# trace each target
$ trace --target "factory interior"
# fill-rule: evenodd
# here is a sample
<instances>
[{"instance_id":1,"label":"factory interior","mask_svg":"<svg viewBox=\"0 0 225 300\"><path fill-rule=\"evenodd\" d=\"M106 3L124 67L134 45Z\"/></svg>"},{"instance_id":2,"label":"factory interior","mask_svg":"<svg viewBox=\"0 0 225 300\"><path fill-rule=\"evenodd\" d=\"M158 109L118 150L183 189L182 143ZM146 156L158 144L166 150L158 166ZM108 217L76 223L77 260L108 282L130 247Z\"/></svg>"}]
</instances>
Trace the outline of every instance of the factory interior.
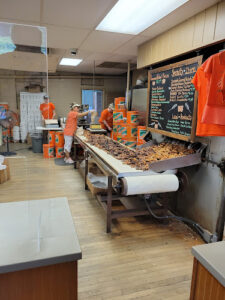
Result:
<instances>
[{"instance_id":1,"label":"factory interior","mask_svg":"<svg viewBox=\"0 0 225 300\"><path fill-rule=\"evenodd\" d=\"M0 300L161 300L225 300L225 29L225 0L168 0L161 3L155 0L0 0Z\"/></svg>"}]
</instances>

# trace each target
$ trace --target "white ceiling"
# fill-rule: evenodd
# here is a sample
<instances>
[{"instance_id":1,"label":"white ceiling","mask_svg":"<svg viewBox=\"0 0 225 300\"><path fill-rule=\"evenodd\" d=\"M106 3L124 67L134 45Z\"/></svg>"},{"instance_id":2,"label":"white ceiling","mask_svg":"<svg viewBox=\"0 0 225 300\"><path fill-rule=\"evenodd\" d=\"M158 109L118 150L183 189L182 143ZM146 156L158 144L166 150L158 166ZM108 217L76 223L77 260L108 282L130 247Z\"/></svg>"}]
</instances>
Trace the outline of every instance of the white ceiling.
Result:
<instances>
[{"instance_id":1,"label":"white ceiling","mask_svg":"<svg viewBox=\"0 0 225 300\"><path fill-rule=\"evenodd\" d=\"M137 47L144 42L167 30L199 12L218 2L218 0L190 0L184 5L138 35L132 35L95 31L96 27L99 23L115 4L118 0L0 0L0 21L22 24L45 26L47 29L47 47L56 49L49 54L49 71L53 72L56 70L71 71L85 73L93 72L94 67L105 61L126 62L136 62L137 52ZM13 29L13 39L14 43L34 46L40 46L41 42L41 35L39 30L31 27L22 28L18 26ZM58 63L62 56L71 57L69 49L77 47L78 51L76 58L82 58L83 62L78 67L67 67L59 66ZM108 69L95 67L95 72L105 74L119 74L124 72L124 70L118 69ZM23 59L22 67L24 71L32 68L30 59ZM33 67L37 66L41 64L35 63ZM159 5L163 5L163 2L159 3ZM22 64L17 64L17 68Z\"/></svg>"}]
</instances>

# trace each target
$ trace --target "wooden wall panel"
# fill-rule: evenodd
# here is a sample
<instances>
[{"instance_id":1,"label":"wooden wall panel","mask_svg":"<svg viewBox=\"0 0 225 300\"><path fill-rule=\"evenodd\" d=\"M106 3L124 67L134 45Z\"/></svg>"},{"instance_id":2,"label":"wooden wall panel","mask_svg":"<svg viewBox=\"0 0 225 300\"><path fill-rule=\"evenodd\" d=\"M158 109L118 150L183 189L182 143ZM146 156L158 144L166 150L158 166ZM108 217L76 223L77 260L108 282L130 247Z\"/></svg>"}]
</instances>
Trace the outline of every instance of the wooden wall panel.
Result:
<instances>
[{"instance_id":1,"label":"wooden wall panel","mask_svg":"<svg viewBox=\"0 0 225 300\"><path fill-rule=\"evenodd\" d=\"M174 27L166 32L143 44L138 47L137 67L142 68L154 64L172 57L186 53L206 45L214 43L225 39L225 1L223 1L205 10L182 23Z\"/></svg>"},{"instance_id":2,"label":"wooden wall panel","mask_svg":"<svg viewBox=\"0 0 225 300\"><path fill-rule=\"evenodd\" d=\"M203 37L203 44L208 44L212 42L213 39L214 41L215 27L216 23L217 11L218 6L216 5L210 8L205 11L205 23Z\"/></svg>"},{"instance_id":3,"label":"wooden wall panel","mask_svg":"<svg viewBox=\"0 0 225 300\"><path fill-rule=\"evenodd\" d=\"M225 1L224 1L218 4L217 18L216 19L215 35L214 40L223 39L225 35Z\"/></svg>"},{"instance_id":4,"label":"wooden wall panel","mask_svg":"<svg viewBox=\"0 0 225 300\"><path fill-rule=\"evenodd\" d=\"M203 12L197 15L196 14L195 21L194 31L193 40L193 44L192 42L193 47L198 47L202 45L203 39L204 30L205 22L205 11L203 11Z\"/></svg>"}]
</instances>

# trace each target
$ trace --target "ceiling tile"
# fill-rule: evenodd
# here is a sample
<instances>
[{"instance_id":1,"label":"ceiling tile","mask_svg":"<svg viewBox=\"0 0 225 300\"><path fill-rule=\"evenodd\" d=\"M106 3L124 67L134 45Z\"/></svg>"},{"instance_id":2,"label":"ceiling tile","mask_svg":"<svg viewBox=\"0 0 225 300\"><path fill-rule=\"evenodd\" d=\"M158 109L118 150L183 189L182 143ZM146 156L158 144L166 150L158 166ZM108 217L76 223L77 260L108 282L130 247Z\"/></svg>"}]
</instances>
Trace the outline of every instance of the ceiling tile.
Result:
<instances>
[{"instance_id":1,"label":"ceiling tile","mask_svg":"<svg viewBox=\"0 0 225 300\"><path fill-rule=\"evenodd\" d=\"M36 46L41 47L42 43L42 37L45 38L45 35L42 34L42 30L41 32L38 27L28 26L22 26L14 25L12 29L12 39L15 44L26 45L32 46ZM43 29L46 33L46 29L44 28Z\"/></svg>"},{"instance_id":2,"label":"ceiling tile","mask_svg":"<svg viewBox=\"0 0 225 300\"><path fill-rule=\"evenodd\" d=\"M36 22L40 22L40 0L28 0L30 1L25 0L21 0L17 1L13 0L0 0L0 18L15 20L27 21Z\"/></svg>"},{"instance_id":3,"label":"ceiling tile","mask_svg":"<svg viewBox=\"0 0 225 300\"><path fill-rule=\"evenodd\" d=\"M97 31L93 31L84 42L81 46L80 48L85 50L92 51L109 53L113 53L113 51L129 40L134 36L132 35L120 34L116 33Z\"/></svg>"},{"instance_id":4,"label":"ceiling tile","mask_svg":"<svg viewBox=\"0 0 225 300\"><path fill-rule=\"evenodd\" d=\"M95 61L102 60L100 61L106 60L112 55L108 53L103 53L93 52L93 53L89 55L86 59L86 60L91 61Z\"/></svg>"},{"instance_id":5,"label":"ceiling tile","mask_svg":"<svg viewBox=\"0 0 225 300\"><path fill-rule=\"evenodd\" d=\"M59 48L67 49L70 48L78 48L79 46L82 42L87 36L90 32L90 30L84 29L79 29L64 27L55 26L51 25L46 25L47 27L47 33L48 47Z\"/></svg>"},{"instance_id":6,"label":"ceiling tile","mask_svg":"<svg viewBox=\"0 0 225 300\"><path fill-rule=\"evenodd\" d=\"M68 26L79 28L94 29L98 24L108 12L114 5L118 1L116 0L63 0L65 1L59 0L44 0L43 13L43 17L42 22L49 24Z\"/></svg>"}]
</instances>

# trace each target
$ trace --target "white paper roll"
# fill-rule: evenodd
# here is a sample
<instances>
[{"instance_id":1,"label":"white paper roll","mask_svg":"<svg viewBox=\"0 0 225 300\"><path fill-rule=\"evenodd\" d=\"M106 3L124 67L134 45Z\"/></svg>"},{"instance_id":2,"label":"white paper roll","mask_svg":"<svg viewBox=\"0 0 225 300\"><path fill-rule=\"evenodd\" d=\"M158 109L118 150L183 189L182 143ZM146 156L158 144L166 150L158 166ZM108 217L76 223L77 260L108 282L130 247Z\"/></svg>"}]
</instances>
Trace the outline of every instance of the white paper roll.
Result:
<instances>
[{"instance_id":1,"label":"white paper roll","mask_svg":"<svg viewBox=\"0 0 225 300\"><path fill-rule=\"evenodd\" d=\"M146 194L159 193L170 192L177 191L179 187L179 182L177 176L173 174L157 174L159 175L137 176L125 177L122 179L123 185L123 194L126 195Z\"/></svg>"}]
</instances>

